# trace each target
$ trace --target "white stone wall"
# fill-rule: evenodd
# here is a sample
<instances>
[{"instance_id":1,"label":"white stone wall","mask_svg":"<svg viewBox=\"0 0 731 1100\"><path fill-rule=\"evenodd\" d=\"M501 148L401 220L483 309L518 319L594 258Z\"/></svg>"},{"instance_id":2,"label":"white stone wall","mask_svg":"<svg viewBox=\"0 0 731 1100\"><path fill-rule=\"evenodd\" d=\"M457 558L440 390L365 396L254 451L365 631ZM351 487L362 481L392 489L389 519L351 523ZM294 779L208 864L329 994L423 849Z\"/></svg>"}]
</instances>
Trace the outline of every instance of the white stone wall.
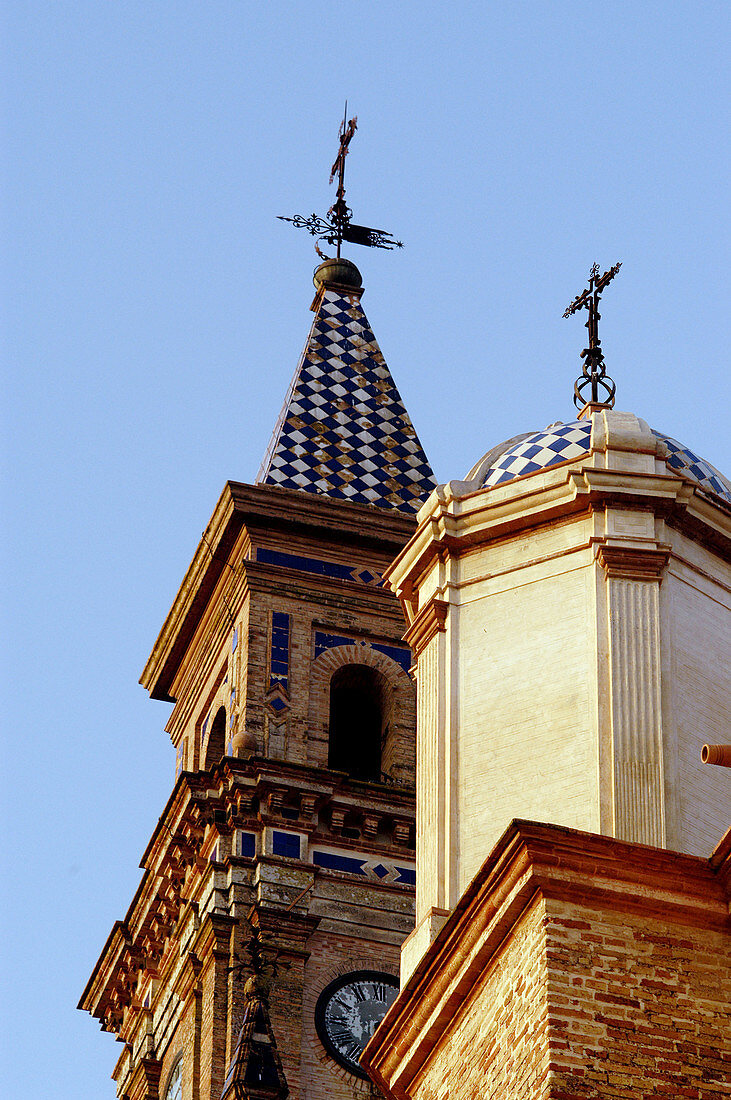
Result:
<instances>
[{"instance_id":1,"label":"white stone wall","mask_svg":"<svg viewBox=\"0 0 731 1100\"><path fill-rule=\"evenodd\" d=\"M731 819L731 771L700 762L703 743L731 743L731 528L728 509L665 465L662 447L644 422L630 414L604 411L594 418L591 455L486 490L462 481L439 486L419 515L420 530L391 568L390 580L409 613L417 662L418 697L417 766L417 928L403 950L404 975L409 973L511 820L527 818L708 857Z\"/></svg>"},{"instance_id":2,"label":"white stone wall","mask_svg":"<svg viewBox=\"0 0 731 1100\"><path fill-rule=\"evenodd\" d=\"M460 852L459 893L464 889L512 818L520 817L599 831L598 747L596 717L596 633L593 596L595 567L587 549L536 563L556 540L556 532L548 531L544 540L532 538L532 566L520 539L499 548L501 559L512 557L516 566L511 572L477 582L463 590L459 616L459 846ZM574 524L559 533L565 545L582 541ZM494 558L490 552L479 555L483 566L490 571Z\"/></svg>"},{"instance_id":3,"label":"white stone wall","mask_svg":"<svg viewBox=\"0 0 731 1100\"><path fill-rule=\"evenodd\" d=\"M706 857L723 835L731 817L731 770L702 764L700 754L703 743L731 743L731 570L720 571L717 558L713 577L708 569L710 554L676 534L674 552L661 592L664 633L670 646L665 666L664 698L666 715L666 783L668 791L668 847Z\"/></svg>"}]
</instances>

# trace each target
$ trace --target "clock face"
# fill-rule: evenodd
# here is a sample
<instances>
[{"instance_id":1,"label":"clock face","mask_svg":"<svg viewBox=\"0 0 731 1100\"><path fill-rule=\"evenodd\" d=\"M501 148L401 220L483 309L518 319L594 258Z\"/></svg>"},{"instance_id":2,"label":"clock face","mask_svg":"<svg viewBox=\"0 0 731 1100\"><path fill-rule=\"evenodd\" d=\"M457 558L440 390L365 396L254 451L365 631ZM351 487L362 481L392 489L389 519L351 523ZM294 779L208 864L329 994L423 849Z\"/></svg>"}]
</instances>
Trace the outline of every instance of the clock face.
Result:
<instances>
[{"instance_id":1,"label":"clock face","mask_svg":"<svg viewBox=\"0 0 731 1100\"><path fill-rule=\"evenodd\" d=\"M386 973L364 970L345 975L330 983L322 992L316 1005L315 1022L319 1037L332 1057L352 1073L362 1077L367 1076L358 1064L362 1052L398 993L399 985L396 978Z\"/></svg>"}]
</instances>

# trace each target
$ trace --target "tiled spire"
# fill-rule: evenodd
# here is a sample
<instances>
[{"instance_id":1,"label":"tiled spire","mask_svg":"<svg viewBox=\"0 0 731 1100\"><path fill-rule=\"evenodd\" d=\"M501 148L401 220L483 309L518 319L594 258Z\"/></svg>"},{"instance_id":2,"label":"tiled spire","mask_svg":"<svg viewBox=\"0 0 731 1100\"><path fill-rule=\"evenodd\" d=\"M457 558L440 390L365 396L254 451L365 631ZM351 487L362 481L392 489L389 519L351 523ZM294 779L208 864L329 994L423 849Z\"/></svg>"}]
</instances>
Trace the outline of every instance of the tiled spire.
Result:
<instances>
[{"instance_id":1,"label":"tiled spire","mask_svg":"<svg viewBox=\"0 0 731 1100\"><path fill-rule=\"evenodd\" d=\"M361 306L360 276L353 263L341 259L324 262L314 274L318 290L313 307L315 319L256 481L414 513L435 486L434 475Z\"/></svg>"}]
</instances>

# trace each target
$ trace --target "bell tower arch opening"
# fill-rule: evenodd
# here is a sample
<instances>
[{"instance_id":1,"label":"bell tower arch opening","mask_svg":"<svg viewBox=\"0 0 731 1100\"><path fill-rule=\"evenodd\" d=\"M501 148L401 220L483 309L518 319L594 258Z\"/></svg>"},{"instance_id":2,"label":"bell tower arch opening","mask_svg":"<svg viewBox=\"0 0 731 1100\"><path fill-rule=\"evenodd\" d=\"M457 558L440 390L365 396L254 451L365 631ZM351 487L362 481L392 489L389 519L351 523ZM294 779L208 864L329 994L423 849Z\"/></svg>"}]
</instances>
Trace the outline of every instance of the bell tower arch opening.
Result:
<instances>
[{"instance_id":1,"label":"bell tower arch opening","mask_svg":"<svg viewBox=\"0 0 731 1100\"><path fill-rule=\"evenodd\" d=\"M330 681L330 701L328 767L346 772L354 779L380 782L382 774L382 749L388 735L391 705L391 689L385 676L376 668L363 664L348 664L336 670Z\"/></svg>"},{"instance_id":2,"label":"bell tower arch opening","mask_svg":"<svg viewBox=\"0 0 731 1100\"><path fill-rule=\"evenodd\" d=\"M222 704L216 712L212 725L205 752L204 767L207 771L221 760L225 753L226 729L226 709Z\"/></svg>"}]
</instances>

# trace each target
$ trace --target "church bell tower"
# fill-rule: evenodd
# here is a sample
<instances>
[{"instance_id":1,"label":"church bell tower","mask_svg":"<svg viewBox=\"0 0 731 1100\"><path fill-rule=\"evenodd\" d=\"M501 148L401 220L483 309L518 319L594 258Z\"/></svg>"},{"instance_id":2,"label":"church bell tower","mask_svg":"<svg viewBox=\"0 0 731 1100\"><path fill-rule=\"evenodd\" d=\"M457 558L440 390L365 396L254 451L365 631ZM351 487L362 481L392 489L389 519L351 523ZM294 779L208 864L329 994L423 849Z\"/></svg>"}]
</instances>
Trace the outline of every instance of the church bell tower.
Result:
<instances>
[{"instance_id":1,"label":"church bell tower","mask_svg":"<svg viewBox=\"0 0 731 1100\"><path fill-rule=\"evenodd\" d=\"M413 926L414 869L415 695L400 603L383 582L383 572L416 531L415 512L434 487L432 471L362 309L361 274L338 253L351 223L339 223L337 256L315 270L314 321L255 484L227 482L140 679L152 697L174 703L167 728L176 751L176 782L142 859L143 877L126 917L114 926L79 1004L123 1044L113 1076L124 1100L226 1100L245 1097L345 1100L374 1092L359 1065L359 1055L398 990L399 948Z\"/></svg>"}]
</instances>

